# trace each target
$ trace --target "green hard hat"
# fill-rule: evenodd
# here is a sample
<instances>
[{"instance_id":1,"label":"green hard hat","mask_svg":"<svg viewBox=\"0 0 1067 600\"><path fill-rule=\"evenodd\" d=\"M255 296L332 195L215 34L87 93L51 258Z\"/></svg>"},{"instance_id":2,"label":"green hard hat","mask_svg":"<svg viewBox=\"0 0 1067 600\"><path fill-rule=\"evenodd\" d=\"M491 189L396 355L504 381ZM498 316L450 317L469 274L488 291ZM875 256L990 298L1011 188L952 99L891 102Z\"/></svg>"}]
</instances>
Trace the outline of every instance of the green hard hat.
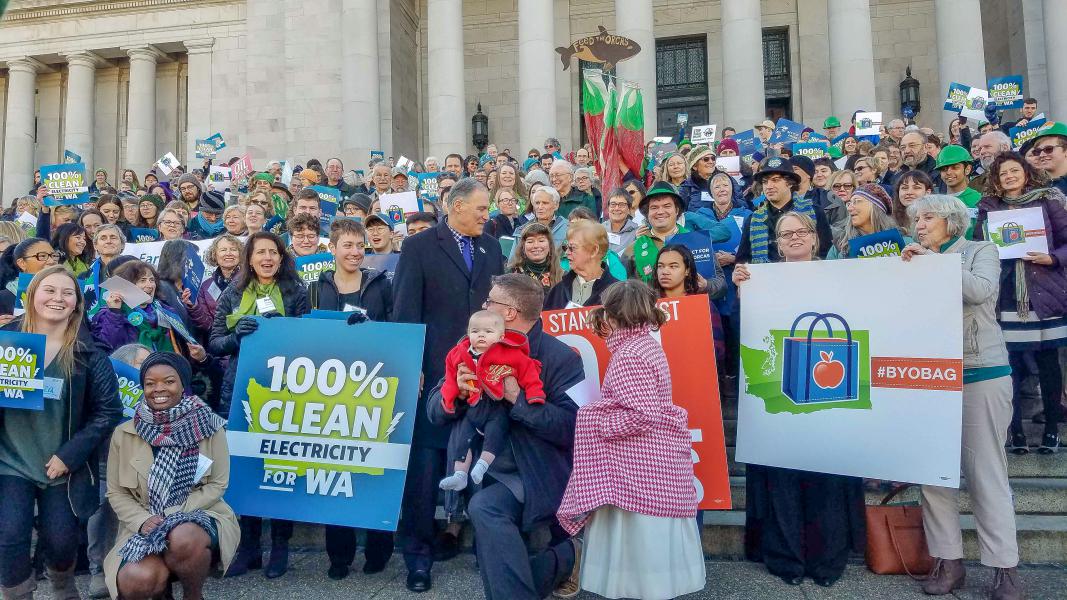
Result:
<instances>
[{"instance_id":1,"label":"green hard hat","mask_svg":"<svg viewBox=\"0 0 1067 600\"><path fill-rule=\"evenodd\" d=\"M1067 138L1067 123L1054 121L1052 122L1047 122L1040 127L1037 134L1020 147L1021 152L1025 155L1037 140L1043 137L1054 136L1059 136Z\"/></svg>"},{"instance_id":2,"label":"green hard hat","mask_svg":"<svg viewBox=\"0 0 1067 600\"><path fill-rule=\"evenodd\" d=\"M841 126L840 122L836 116L830 116L824 120L823 127L825 129L833 127L839 127Z\"/></svg>"},{"instance_id":3,"label":"green hard hat","mask_svg":"<svg viewBox=\"0 0 1067 600\"><path fill-rule=\"evenodd\" d=\"M942 149L937 158L935 168L938 169L949 166L962 163L970 163L973 159L969 152L961 146L957 145L947 145Z\"/></svg>"},{"instance_id":4,"label":"green hard hat","mask_svg":"<svg viewBox=\"0 0 1067 600\"><path fill-rule=\"evenodd\" d=\"M829 156L834 159L840 159L843 155L842 149L832 144L827 151Z\"/></svg>"}]
</instances>

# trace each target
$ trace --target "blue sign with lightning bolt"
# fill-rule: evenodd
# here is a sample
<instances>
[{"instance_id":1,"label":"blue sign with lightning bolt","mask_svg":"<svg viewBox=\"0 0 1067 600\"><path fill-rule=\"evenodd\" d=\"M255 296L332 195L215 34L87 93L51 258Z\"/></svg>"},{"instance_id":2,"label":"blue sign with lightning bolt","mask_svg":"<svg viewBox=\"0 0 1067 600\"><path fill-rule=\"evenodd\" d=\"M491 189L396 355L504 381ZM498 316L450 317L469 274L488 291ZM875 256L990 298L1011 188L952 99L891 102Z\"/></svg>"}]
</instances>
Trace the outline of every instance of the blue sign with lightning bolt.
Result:
<instances>
[{"instance_id":1,"label":"blue sign with lightning bolt","mask_svg":"<svg viewBox=\"0 0 1067 600\"><path fill-rule=\"evenodd\" d=\"M231 457L231 474L226 500L238 514L384 530L396 530L417 406L425 329L423 325L370 322L350 325L343 321L323 319L262 318L256 332L242 339L232 399L227 438Z\"/></svg>"}]
</instances>

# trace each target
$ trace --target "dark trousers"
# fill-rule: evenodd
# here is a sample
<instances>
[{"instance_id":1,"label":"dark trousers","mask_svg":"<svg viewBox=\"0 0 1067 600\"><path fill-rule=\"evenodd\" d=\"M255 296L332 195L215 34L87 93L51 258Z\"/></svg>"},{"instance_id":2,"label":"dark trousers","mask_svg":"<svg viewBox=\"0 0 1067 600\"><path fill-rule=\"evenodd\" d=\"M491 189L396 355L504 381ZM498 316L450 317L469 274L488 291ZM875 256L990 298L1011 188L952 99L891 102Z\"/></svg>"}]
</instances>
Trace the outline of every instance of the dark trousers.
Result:
<instances>
[{"instance_id":1,"label":"dark trousers","mask_svg":"<svg viewBox=\"0 0 1067 600\"><path fill-rule=\"evenodd\" d=\"M738 376L739 354L739 347L740 325L739 315L736 311L731 315L721 315L725 339L725 357L719 357L719 366L722 367L722 374L729 376ZM731 394L736 395L737 390L732 390Z\"/></svg>"},{"instance_id":2,"label":"dark trousers","mask_svg":"<svg viewBox=\"0 0 1067 600\"><path fill-rule=\"evenodd\" d=\"M241 532L240 547L247 550L261 550L261 542L263 519L259 517L247 516L240 516L240 528ZM272 546L277 545L286 546L292 536L294 525L293 521L277 519L270 519L270 526Z\"/></svg>"},{"instance_id":3,"label":"dark trousers","mask_svg":"<svg viewBox=\"0 0 1067 600\"><path fill-rule=\"evenodd\" d=\"M473 495L468 507L468 513L475 530L477 556L486 600L539 600L547 596L571 574L575 560L573 543L567 539L530 557L520 529L524 507L504 484L492 484Z\"/></svg>"},{"instance_id":4,"label":"dark trousers","mask_svg":"<svg viewBox=\"0 0 1067 600\"><path fill-rule=\"evenodd\" d=\"M1058 348L1053 348L1029 352L1036 364L1045 418L1044 433L1056 433L1061 416L1060 404L1063 392L1063 377L1058 357ZM1010 351L1009 356L1009 363L1012 369L1013 401L1013 413L1010 429L1013 434L1023 433L1021 407L1021 385L1028 371L1025 359L1027 351Z\"/></svg>"},{"instance_id":5,"label":"dark trousers","mask_svg":"<svg viewBox=\"0 0 1067 600\"><path fill-rule=\"evenodd\" d=\"M403 550L405 562L409 571L420 570L431 570L433 563L433 542L435 535L435 521L438 487L445 470L446 449L412 446L410 453L402 504L398 534L403 540Z\"/></svg>"},{"instance_id":6,"label":"dark trousers","mask_svg":"<svg viewBox=\"0 0 1067 600\"><path fill-rule=\"evenodd\" d=\"M332 525L325 525L325 547L331 564L350 566L354 561L356 550L356 529L351 527ZM364 554L367 563L372 564L384 565L391 558L394 548L393 532L367 529L366 534L366 544Z\"/></svg>"},{"instance_id":7,"label":"dark trousers","mask_svg":"<svg viewBox=\"0 0 1067 600\"><path fill-rule=\"evenodd\" d=\"M509 414L502 402L494 402L483 397L476 405L469 407L461 419L453 424L448 443L448 471L452 469L451 461L464 461L468 451L472 451L475 438L481 430L484 439L481 444L482 451L489 452L496 456L500 454L507 442L509 430Z\"/></svg>"},{"instance_id":8,"label":"dark trousers","mask_svg":"<svg viewBox=\"0 0 1067 600\"><path fill-rule=\"evenodd\" d=\"M46 564L60 570L67 570L75 561L80 537L79 522L72 510L68 496L68 487L67 483L41 488L35 483L20 477L2 475L0 479L0 586L13 587L24 582L33 575L30 546L35 519L35 507L37 511L38 544L45 557Z\"/></svg>"}]
</instances>

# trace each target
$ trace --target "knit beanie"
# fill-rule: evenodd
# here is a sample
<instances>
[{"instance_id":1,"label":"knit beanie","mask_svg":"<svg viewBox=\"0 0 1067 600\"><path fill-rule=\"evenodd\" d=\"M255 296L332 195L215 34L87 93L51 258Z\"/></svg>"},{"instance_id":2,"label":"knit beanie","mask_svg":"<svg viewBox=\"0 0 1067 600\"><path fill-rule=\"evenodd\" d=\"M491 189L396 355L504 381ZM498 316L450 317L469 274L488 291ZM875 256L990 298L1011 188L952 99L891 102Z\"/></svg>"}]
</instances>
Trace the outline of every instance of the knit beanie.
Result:
<instances>
[{"instance_id":1,"label":"knit beanie","mask_svg":"<svg viewBox=\"0 0 1067 600\"><path fill-rule=\"evenodd\" d=\"M212 190L202 194L198 207L200 212L204 212L210 214L221 214L225 208L225 196L219 192Z\"/></svg>"},{"instance_id":2,"label":"knit beanie","mask_svg":"<svg viewBox=\"0 0 1067 600\"><path fill-rule=\"evenodd\" d=\"M740 155L740 150L737 141L731 138L726 138L721 140L717 148L717 152L720 156L725 148L733 151L736 155Z\"/></svg>"},{"instance_id":3,"label":"knit beanie","mask_svg":"<svg viewBox=\"0 0 1067 600\"><path fill-rule=\"evenodd\" d=\"M852 195L860 195L882 210L883 213L888 214L892 201L888 194L881 185L868 183L861 186L854 191Z\"/></svg>"},{"instance_id":4,"label":"knit beanie","mask_svg":"<svg viewBox=\"0 0 1067 600\"><path fill-rule=\"evenodd\" d=\"M156 206L157 212L162 211L165 205L164 200L159 195L153 194L146 194L145 196L141 197L139 203L149 202Z\"/></svg>"},{"instance_id":5,"label":"knit beanie","mask_svg":"<svg viewBox=\"0 0 1067 600\"><path fill-rule=\"evenodd\" d=\"M320 183L319 176L317 172L311 169L306 168L300 172L299 176L304 179L308 181L313 185L316 185Z\"/></svg>"},{"instance_id":6,"label":"knit beanie","mask_svg":"<svg viewBox=\"0 0 1067 600\"><path fill-rule=\"evenodd\" d=\"M709 155L714 158L715 155L710 146L704 145L699 145L692 148L687 155L687 167L690 172L702 158Z\"/></svg>"},{"instance_id":7,"label":"knit beanie","mask_svg":"<svg viewBox=\"0 0 1067 600\"><path fill-rule=\"evenodd\" d=\"M186 173L179 177L175 186L174 185L175 189L180 190L181 186L186 183L192 183L197 187L198 191L202 192L203 190L202 186L200 182L196 177L196 176L190 173Z\"/></svg>"},{"instance_id":8,"label":"knit beanie","mask_svg":"<svg viewBox=\"0 0 1067 600\"><path fill-rule=\"evenodd\" d=\"M806 173L809 178L813 177L815 172L814 162L809 157L800 155L794 155L791 159L794 166L798 167Z\"/></svg>"}]
</instances>

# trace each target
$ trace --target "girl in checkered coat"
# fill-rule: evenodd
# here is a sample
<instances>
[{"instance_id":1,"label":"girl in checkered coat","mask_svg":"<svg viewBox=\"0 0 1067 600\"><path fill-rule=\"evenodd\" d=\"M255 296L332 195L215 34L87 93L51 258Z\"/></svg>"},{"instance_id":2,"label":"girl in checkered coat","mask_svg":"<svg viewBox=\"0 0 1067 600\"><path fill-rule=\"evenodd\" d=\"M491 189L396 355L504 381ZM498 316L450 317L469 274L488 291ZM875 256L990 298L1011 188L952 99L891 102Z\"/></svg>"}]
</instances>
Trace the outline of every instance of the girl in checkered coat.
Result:
<instances>
[{"instance_id":1,"label":"girl in checkered coat","mask_svg":"<svg viewBox=\"0 0 1067 600\"><path fill-rule=\"evenodd\" d=\"M650 333L667 319L656 306L656 295L647 285L634 279L614 284L603 295L603 306L590 313L590 325L605 339L612 356L606 370L601 399L583 406L577 414L573 471L557 515L563 528L573 535L585 527L585 549L580 572L580 587L608 598L668 599L704 589L705 569L696 519L697 500L686 411L672 404L670 373L663 350Z\"/></svg>"}]
</instances>

